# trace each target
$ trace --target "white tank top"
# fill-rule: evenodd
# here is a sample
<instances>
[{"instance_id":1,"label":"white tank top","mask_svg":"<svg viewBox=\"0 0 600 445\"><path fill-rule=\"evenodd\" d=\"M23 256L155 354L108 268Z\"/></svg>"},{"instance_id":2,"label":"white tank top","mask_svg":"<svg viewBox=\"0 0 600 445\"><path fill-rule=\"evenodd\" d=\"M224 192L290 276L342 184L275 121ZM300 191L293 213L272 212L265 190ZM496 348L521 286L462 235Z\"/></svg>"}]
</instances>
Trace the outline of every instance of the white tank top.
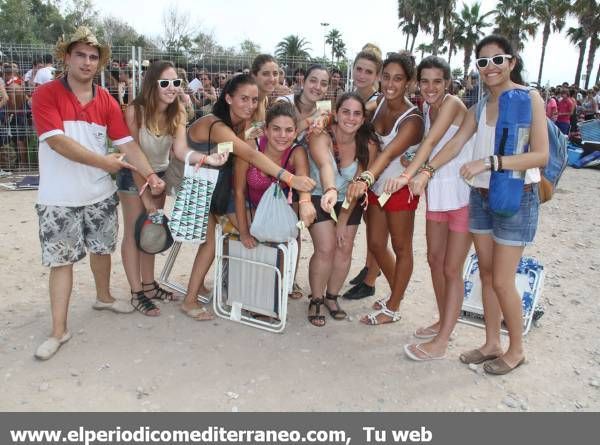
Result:
<instances>
[{"instance_id":1,"label":"white tank top","mask_svg":"<svg viewBox=\"0 0 600 445\"><path fill-rule=\"evenodd\" d=\"M473 149L472 160L482 159L490 156L494 154L495 138L495 126L490 126L486 124L487 107L483 107L479 120ZM480 188L489 188L489 184L491 176L491 172L487 170L474 177L473 186ZM525 171L525 184L536 183L540 183L540 173L539 168L532 168Z\"/></svg>"},{"instance_id":2,"label":"white tank top","mask_svg":"<svg viewBox=\"0 0 600 445\"><path fill-rule=\"evenodd\" d=\"M446 211L459 209L469 204L470 188L460 175L459 171L462 165L471 160L472 156L472 142L470 139L457 156L436 171L434 176L429 180L427 188L427 208L431 211ZM429 159L431 160L455 134L458 130L459 126L452 124L441 138L433 149ZM429 103L425 102L423 106L425 133L427 134L432 126L429 113L430 109Z\"/></svg>"},{"instance_id":3,"label":"white tank top","mask_svg":"<svg viewBox=\"0 0 600 445\"><path fill-rule=\"evenodd\" d=\"M378 196L383 193L383 189L385 182L388 178L397 177L401 175L405 169L402 165L401 160L402 154L392 160L380 175L376 182L370 189ZM398 117L391 130L387 135L382 135L376 133L380 143L380 150L384 151L392 140L395 138L403 121L413 115L414 115L421 119L421 115L413 113L417 108L415 105L408 109L408 110ZM371 121L374 122L379 111L385 101L385 97L380 103L375 112ZM405 152L407 154L415 152L419 144L414 144L416 145L409 146Z\"/></svg>"}]
</instances>

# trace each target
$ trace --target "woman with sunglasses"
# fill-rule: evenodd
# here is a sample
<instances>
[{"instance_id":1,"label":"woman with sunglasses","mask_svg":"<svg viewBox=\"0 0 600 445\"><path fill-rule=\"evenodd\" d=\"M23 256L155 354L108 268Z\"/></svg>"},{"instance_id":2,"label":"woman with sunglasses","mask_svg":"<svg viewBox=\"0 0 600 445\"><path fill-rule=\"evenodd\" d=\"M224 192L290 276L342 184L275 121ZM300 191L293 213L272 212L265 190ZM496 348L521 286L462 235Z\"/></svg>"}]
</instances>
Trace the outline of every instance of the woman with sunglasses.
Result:
<instances>
[{"instance_id":1,"label":"woman with sunglasses","mask_svg":"<svg viewBox=\"0 0 600 445\"><path fill-rule=\"evenodd\" d=\"M404 169L401 159L407 153L414 153L423 136L423 120L416 106L412 105L406 96L409 85L415 74L414 58L408 53L397 54L393 53L383 62L382 79L382 95L372 121L381 146L381 151L371 167L360 175L355 182L349 185L347 195L350 202L361 198L368 193L368 224L367 228L368 246L385 276L392 291L390 298L376 305L377 311L361 318L361 322L370 325L376 325L400 321L399 307L412 273L413 263L412 241L414 225L414 217L419 197L411 198L407 186L390 195L384 195L384 186L388 178L400 176ZM393 253L388 249L388 238L391 234Z\"/></svg>"},{"instance_id":2,"label":"woman with sunglasses","mask_svg":"<svg viewBox=\"0 0 600 445\"><path fill-rule=\"evenodd\" d=\"M167 61L157 61L152 64L146 73L141 93L125 111L126 122L132 135L148 159L153 169L159 177L163 178L169 162L169 155L172 145L177 156L183 159L187 150L185 127L187 116L179 97L182 81L178 76L173 64ZM157 316L161 313L154 300L173 301L173 294L160 287L154 279L154 256L138 250L135 240L135 222L143 212L151 214L164 207L165 195L153 196L143 186L145 179L128 169L122 169L117 176L117 182L124 220L124 235L121 247L123 264L133 297L131 302L137 310L147 316ZM215 154L204 158L205 163L215 166L222 165L226 157Z\"/></svg>"},{"instance_id":3,"label":"woman with sunglasses","mask_svg":"<svg viewBox=\"0 0 600 445\"><path fill-rule=\"evenodd\" d=\"M431 325L418 328L414 333L415 338L431 340L425 343L405 345L405 353L409 358L419 361L439 359L445 356L451 334L456 324L461 307L464 287L462 269L471 244L468 221L469 188L459 174L460 167L471 158L470 149L464 148L458 156L438 170L428 183L427 191L426 234L428 259L439 316L438 320ZM422 60L417 69L417 79L424 102L423 107L426 137L420 145L413 160L401 176L388 180L384 188L386 192L393 193L407 185L412 177L425 184L431 172L420 167L436 154L457 132L467 111L461 100L447 93L451 82L450 66L443 58L430 56Z\"/></svg>"},{"instance_id":4,"label":"woman with sunglasses","mask_svg":"<svg viewBox=\"0 0 600 445\"><path fill-rule=\"evenodd\" d=\"M284 169L245 141L245 130L258 105L259 95L255 80L249 75L241 74L231 78L225 85L213 109L213 113L196 120L188 129L188 145L202 157L215 150L217 144L223 142L232 142L234 155L253 165L266 174L280 179L291 187L299 191L308 192L314 187L315 183L310 177L295 175ZM197 300L198 293L206 295L209 291L204 284L205 277L214 259L215 249L214 231L217 217L211 214L209 219L206 242L200 245L196 255L185 298L182 305L182 312L196 320L205 320L214 318ZM233 196L230 195L228 204L233 207Z\"/></svg>"},{"instance_id":5,"label":"woman with sunglasses","mask_svg":"<svg viewBox=\"0 0 600 445\"><path fill-rule=\"evenodd\" d=\"M367 119L371 116L378 104L377 100L380 95L378 88L378 82L382 65L381 52L378 47L372 44L366 44L354 60L352 76L355 90L360 96L364 102L367 112ZM363 268L350 282L353 286L342 296L347 299L360 299L375 295L375 282L377 278L381 273L379 266L367 246L367 254L365 264ZM366 212L364 215L365 222L368 226L368 217Z\"/></svg>"},{"instance_id":6,"label":"woman with sunglasses","mask_svg":"<svg viewBox=\"0 0 600 445\"><path fill-rule=\"evenodd\" d=\"M355 91L341 95L336 105L336 122L327 128L326 132L310 137L310 165L311 175L318 183L312 193L312 202L317 211L317 220L309 229L313 241L314 251L309 263L309 278L311 290L311 296L308 311L308 321L318 327L325 326L325 316L320 313L323 304L334 320L346 319L346 312L342 310L338 302L339 293L347 276L351 263L354 240L362 215L362 209L355 199L348 208L342 208L348 186L358 174L367 169L377 152L377 140L370 122L365 122L366 108L361 98ZM337 222L332 218L334 213L337 217Z\"/></svg>"},{"instance_id":7,"label":"woman with sunglasses","mask_svg":"<svg viewBox=\"0 0 600 445\"><path fill-rule=\"evenodd\" d=\"M485 362L484 369L489 374L506 374L524 363L522 305L515 283L516 271L525 246L532 243L537 227L539 202L538 185L540 178L539 168L545 166L549 158L547 128L544 104L537 91L530 90L532 116L529 137L529 151L521 154L505 156L494 156L495 125L499 114L498 99L503 92L515 89L525 89L521 76L522 62L504 36L491 35L482 39L476 46L476 64L483 82L489 92L478 120L476 114L477 105L468 111L459 129L453 137L429 163L427 169L432 175L442 166L459 154L469 139L475 136L471 161L464 164L460 169L461 176L474 185L470 192L469 211L469 229L472 234L478 261L481 281L486 335L485 343L478 348L461 354L459 358L465 364L479 364ZM490 170L506 169L524 173L524 184L520 208L515 215L509 217L499 216L490 210L488 199ZM419 175L410 183L414 194L422 194L424 184L430 175ZM503 352L500 336L502 318L509 334L509 347Z\"/></svg>"}]
</instances>

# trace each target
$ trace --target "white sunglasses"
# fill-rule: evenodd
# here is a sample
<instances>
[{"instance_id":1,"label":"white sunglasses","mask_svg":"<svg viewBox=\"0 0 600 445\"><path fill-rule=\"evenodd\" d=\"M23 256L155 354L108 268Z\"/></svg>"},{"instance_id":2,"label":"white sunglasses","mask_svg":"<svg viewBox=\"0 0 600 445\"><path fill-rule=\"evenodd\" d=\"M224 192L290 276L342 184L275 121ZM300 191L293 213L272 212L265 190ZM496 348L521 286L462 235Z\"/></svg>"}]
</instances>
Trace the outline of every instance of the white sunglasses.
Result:
<instances>
[{"instance_id":1,"label":"white sunglasses","mask_svg":"<svg viewBox=\"0 0 600 445\"><path fill-rule=\"evenodd\" d=\"M180 79L160 79L159 78L158 83L161 88L165 89L172 85L176 88L177 88L181 86L182 80Z\"/></svg>"},{"instance_id":2,"label":"white sunglasses","mask_svg":"<svg viewBox=\"0 0 600 445\"><path fill-rule=\"evenodd\" d=\"M512 55L502 54L503 55L498 55L491 57L484 57L476 59L476 64L478 68L483 68L487 67L490 62L497 66L501 66L505 61L507 59L512 59L513 57Z\"/></svg>"}]
</instances>

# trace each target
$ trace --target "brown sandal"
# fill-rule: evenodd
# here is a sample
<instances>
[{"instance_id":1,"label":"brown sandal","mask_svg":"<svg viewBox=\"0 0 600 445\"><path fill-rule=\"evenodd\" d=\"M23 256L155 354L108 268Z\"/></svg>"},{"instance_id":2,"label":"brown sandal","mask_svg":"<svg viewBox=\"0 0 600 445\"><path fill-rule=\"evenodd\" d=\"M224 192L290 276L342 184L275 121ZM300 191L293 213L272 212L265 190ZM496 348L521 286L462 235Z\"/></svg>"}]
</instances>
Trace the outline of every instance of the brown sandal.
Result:
<instances>
[{"instance_id":1,"label":"brown sandal","mask_svg":"<svg viewBox=\"0 0 600 445\"><path fill-rule=\"evenodd\" d=\"M494 375L503 375L507 374L517 368L525 362L525 356L513 367L511 367L504 361L505 360L501 357L495 359L484 364L483 368L486 373Z\"/></svg>"},{"instance_id":2,"label":"brown sandal","mask_svg":"<svg viewBox=\"0 0 600 445\"><path fill-rule=\"evenodd\" d=\"M459 359L462 363L467 364L480 364L486 361L495 359L499 357L499 354L492 354L486 355L482 353L479 349L474 349L461 354L460 353Z\"/></svg>"}]
</instances>

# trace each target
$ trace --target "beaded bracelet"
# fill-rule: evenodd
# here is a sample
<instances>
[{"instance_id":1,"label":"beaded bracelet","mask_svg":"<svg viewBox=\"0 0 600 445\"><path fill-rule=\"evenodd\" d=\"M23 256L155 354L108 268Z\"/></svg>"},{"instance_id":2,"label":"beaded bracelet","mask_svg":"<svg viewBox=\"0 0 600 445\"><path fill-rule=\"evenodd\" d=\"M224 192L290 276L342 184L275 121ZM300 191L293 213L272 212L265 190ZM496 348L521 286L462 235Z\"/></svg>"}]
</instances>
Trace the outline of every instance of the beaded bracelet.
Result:
<instances>
[{"instance_id":1,"label":"beaded bracelet","mask_svg":"<svg viewBox=\"0 0 600 445\"><path fill-rule=\"evenodd\" d=\"M420 166L419 172L426 171L430 174L429 175L430 178L434 176L436 169L427 162L421 167Z\"/></svg>"},{"instance_id":2,"label":"beaded bracelet","mask_svg":"<svg viewBox=\"0 0 600 445\"><path fill-rule=\"evenodd\" d=\"M276 178L278 181L281 180L281 176L287 171L283 168L281 168L278 173L277 172Z\"/></svg>"}]
</instances>

